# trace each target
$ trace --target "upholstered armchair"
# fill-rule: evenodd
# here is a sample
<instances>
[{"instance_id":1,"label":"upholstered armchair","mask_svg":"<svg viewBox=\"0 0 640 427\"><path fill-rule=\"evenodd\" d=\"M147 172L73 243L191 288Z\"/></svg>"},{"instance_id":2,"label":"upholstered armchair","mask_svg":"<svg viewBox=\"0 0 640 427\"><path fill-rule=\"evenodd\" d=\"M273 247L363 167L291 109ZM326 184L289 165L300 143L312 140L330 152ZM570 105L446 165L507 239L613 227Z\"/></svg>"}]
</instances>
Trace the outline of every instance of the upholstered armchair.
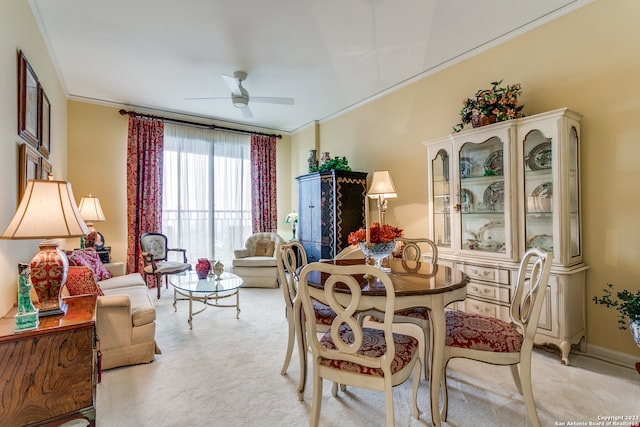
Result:
<instances>
[{"instance_id":1,"label":"upholstered armchair","mask_svg":"<svg viewBox=\"0 0 640 427\"><path fill-rule=\"evenodd\" d=\"M282 238L275 232L259 232L251 235L245 242L245 248L234 251L234 259L232 265L232 272L242 278L244 287L255 287L278 288L278 276L276 255L275 251L278 245L284 242Z\"/></svg>"},{"instance_id":2,"label":"upholstered armchair","mask_svg":"<svg viewBox=\"0 0 640 427\"><path fill-rule=\"evenodd\" d=\"M164 276L181 273L191 269L191 265L187 262L186 249L178 248L169 248L167 242L167 237L161 233L147 232L140 237L140 242L142 251L141 256L144 263L144 270L143 270L145 282L148 287L148 276L154 276L156 281L157 297L159 300L161 296L161 278ZM168 259L169 252L175 252L181 254L182 258L180 261L172 261ZM164 284L168 289L168 281Z\"/></svg>"}]
</instances>

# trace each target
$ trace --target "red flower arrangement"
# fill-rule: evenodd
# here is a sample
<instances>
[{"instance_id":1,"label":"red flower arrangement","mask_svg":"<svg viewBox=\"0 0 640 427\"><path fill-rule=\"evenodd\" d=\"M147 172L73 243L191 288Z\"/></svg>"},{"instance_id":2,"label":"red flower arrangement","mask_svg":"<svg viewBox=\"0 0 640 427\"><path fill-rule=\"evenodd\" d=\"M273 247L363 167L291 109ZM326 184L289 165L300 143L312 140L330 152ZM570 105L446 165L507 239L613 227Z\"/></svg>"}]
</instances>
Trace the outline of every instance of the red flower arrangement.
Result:
<instances>
[{"instance_id":1,"label":"red flower arrangement","mask_svg":"<svg viewBox=\"0 0 640 427\"><path fill-rule=\"evenodd\" d=\"M391 242L398 237L402 237L403 230L387 224L380 225L377 221L370 226L370 243L374 244ZM366 242L366 228L361 228L356 231L350 233L348 237L348 243L355 245L362 242Z\"/></svg>"}]
</instances>

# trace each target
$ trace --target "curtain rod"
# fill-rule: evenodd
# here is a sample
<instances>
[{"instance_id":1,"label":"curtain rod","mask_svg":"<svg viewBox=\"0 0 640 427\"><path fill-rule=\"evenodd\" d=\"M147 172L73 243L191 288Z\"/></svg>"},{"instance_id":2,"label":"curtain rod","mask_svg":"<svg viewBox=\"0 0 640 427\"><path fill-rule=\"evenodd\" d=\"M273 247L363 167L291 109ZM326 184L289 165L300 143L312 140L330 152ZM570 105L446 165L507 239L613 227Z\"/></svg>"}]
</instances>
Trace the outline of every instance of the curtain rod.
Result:
<instances>
[{"instance_id":1,"label":"curtain rod","mask_svg":"<svg viewBox=\"0 0 640 427\"><path fill-rule=\"evenodd\" d=\"M215 125L216 124L207 124L201 123L178 119L170 118L148 114L140 113L133 111L127 111L123 109L119 109L119 115L127 115L131 117L139 117L155 119L179 124L183 124L202 127L213 130L215 129L239 133L267 136L281 139L283 135L275 134L269 134L260 132L238 129Z\"/></svg>"}]
</instances>

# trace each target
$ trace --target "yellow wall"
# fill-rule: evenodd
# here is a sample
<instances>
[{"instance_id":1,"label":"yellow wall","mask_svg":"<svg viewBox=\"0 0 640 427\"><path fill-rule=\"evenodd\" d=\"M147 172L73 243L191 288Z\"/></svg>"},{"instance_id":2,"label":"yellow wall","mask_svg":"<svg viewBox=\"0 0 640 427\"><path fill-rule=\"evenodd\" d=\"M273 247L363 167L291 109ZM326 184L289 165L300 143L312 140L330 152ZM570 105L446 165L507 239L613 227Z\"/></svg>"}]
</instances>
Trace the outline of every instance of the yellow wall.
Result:
<instances>
[{"instance_id":1,"label":"yellow wall","mask_svg":"<svg viewBox=\"0 0 640 427\"><path fill-rule=\"evenodd\" d=\"M637 18L640 14L640 2L633 0L599 0L543 26L342 115L321 122L319 148L334 155L347 156L354 170L370 172L377 169L390 169L399 197L389 201L387 220L404 228L409 236L426 235L428 229L427 206L427 170L426 149L420 142L449 134L457 122L462 100L481 88L488 88L492 81L503 79L505 83L522 83L524 90L522 101L528 115L567 106L583 114L582 129L583 237L585 261L590 267L587 276L587 335L589 344L638 357L638 350L628 331L617 331L615 311L595 305L591 300L610 282L633 291L640 289L640 248L640 225L637 220L640 207L640 192L637 187L640 177L640 128L636 121L640 115L640 49L637 45ZM307 153L313 142L305 133L293 137L297 158ZM304 173L303 164L293 175Z\"/></svg>"},{"instance_id":2,"label":"yellow wall","mask_svg":"<svg viewBox=\"0 0 640 427\"><path fill-rule=\"evenodd\" d=\"M126 260L127 236L127 209L126 176L128 117L120 115L116 108L69 101L68 106L68 158L70 166L67 179L74 184L74 193L78 203L83 195L91 194L99 198L107 221L94 223L95 228L103 234L106 246L110 246L113 260L122 261Z\"/></svg>"},{"instance_id":3,"label":"yellow wall","mask_svg":"<svg viewBox=\"0 0 640 427\"><path fill-rule=\"evenodd\" d=\"M0 7L0 93L2 97L0 103L0 201L0 234L4 229L15 212L17 205L18 154L19 146L25 142L17 135L17 67L16 52L22 49L51 102L51 150L50 161L56 179L65 179L67 166L67 149L66 145L67 129L66 97L31 12L27 2L23 0L3 0ZM37 240L16 241L0 240L0 315L6 313L17 300L17 262L29 262L37 250Z\"/></svg>"}]
</instances>

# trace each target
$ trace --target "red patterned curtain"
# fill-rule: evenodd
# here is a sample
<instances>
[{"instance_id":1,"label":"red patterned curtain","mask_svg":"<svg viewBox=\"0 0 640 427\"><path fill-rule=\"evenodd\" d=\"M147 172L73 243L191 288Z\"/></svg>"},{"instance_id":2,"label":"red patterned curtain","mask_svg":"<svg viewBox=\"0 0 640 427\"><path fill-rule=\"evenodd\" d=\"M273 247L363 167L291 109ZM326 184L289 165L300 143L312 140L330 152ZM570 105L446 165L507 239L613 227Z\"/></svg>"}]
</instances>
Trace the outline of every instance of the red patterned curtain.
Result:
<instances>
[{"instance_id":1,"label":"red patterned curtain","mask_svg":"<svg viewBox=\"0 0 640 427\"><path fill-rule=\"evenodd\" d=\"M147 231L161 232L163 160L164 132L164 124L162 120L134 117L130 117L128 125L127 188L127 211L128 233L127 266L127 273L142 271L142 262L140 254L140 236Z\"/></svg>"},{"instance_id":2,"label":"red patterned curtain","mask_svg":"<svg viewBox=\"0 0 640 427\"><path fill-rule=\"evenodd\" d=\"M276 138L271 136L257 135L252 135L251 140L251 175L252 197L252 229L254 233L259 232L273 232L277 231L277 211L276 188Z\"/></svg>"}]
</instances>

